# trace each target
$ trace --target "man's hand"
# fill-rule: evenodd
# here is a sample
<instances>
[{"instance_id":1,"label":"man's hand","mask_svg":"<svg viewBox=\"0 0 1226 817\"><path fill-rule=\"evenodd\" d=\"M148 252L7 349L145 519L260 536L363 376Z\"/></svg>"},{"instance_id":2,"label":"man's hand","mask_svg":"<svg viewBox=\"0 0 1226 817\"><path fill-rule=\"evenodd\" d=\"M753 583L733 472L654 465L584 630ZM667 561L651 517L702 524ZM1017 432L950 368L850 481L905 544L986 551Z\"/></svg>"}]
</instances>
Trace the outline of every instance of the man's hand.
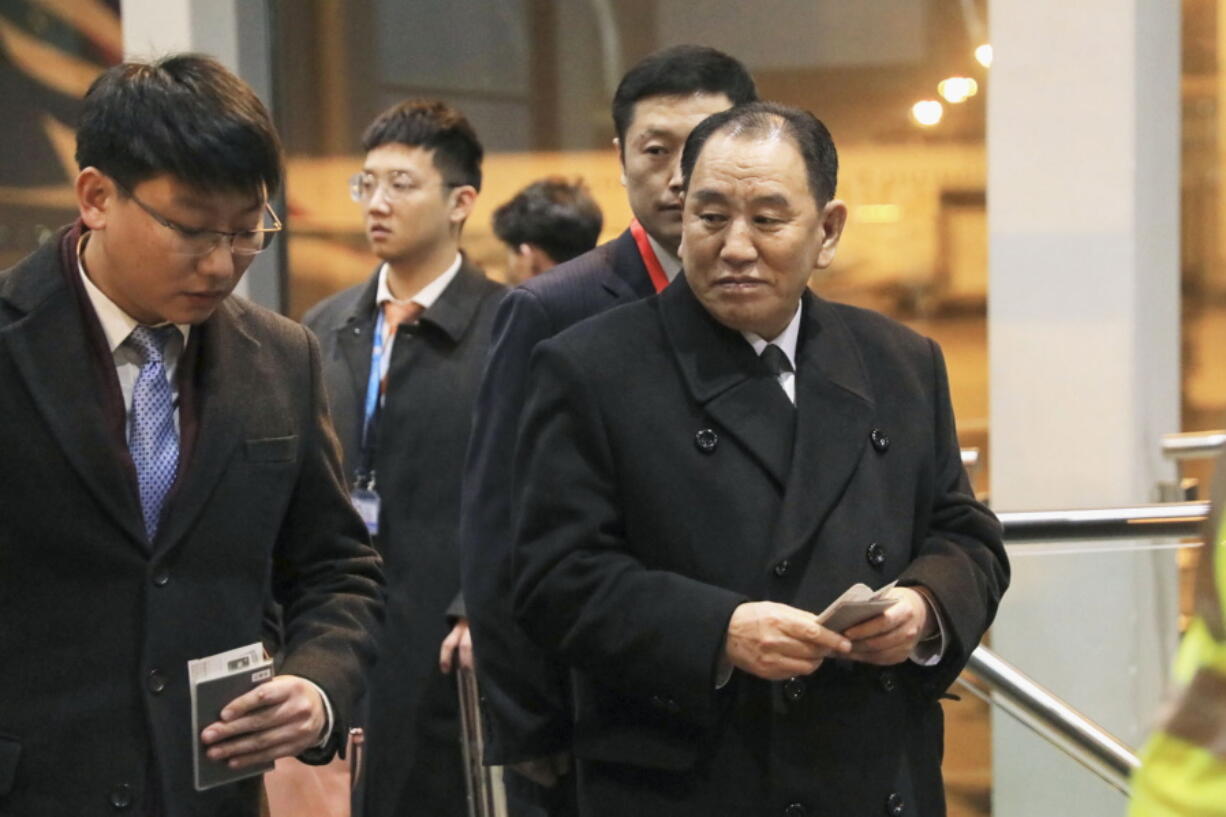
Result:
<instances>
[{"instance_id":1,"label":"man's hand","mask_svg":"<svg viewBox=\"0 0 1226 817\"><path fill-rule=\"evenodd\" d=\"M208 758L219 761L224 760L230 768L242 768L269 762L278 758L295 756L320 743L326 723L326 713L324 703L317 688L299 676L278 676L230 702L221 712L221 720L203 729L202 738L208 749Z\"/></svg>"},{"instance_id":2,"label":"man's hand","mask_svg":"<svg viewBox=\"0 0 1226 817\"><path fill-rule=\"evenodd\" d=\"M465 669L472 670L474 666L473 652L471 635L467 618L460 618L442 643L439 658L439 665L442 672L446 674L451 672L455 661L455 654L458 649L459 655L459 665Z\"/></svg>"},{"instance_id":3,"label":"man's hand","mask_svg":"<svg viewBox=\"0 0 1226 817\"><path fill-rule=\"evenodd\" d=\"M848 654L852 646L848 639L819 625L812 613L775 602L752 602L739 605L734 611L729 623L725 647L726 655L732 665L752 675L769 680L778 680L814 673L827 656Z\"/></svg>"},{"instance_id":4,"label":"man's hand","mask_svg":"<svg viewBox=\"0 0 1226 817\"><path fill-rule=\"evenodd\" d=\"M928 604L920 592L910 587L894 587L887 595L900 600L881 614L846 630L844 635L852 641L853 649L848 657L854 660L877 665L891 665L901 663L907 659L920 641L936 632L937 624Z\"/></svg>"}]
</instances>

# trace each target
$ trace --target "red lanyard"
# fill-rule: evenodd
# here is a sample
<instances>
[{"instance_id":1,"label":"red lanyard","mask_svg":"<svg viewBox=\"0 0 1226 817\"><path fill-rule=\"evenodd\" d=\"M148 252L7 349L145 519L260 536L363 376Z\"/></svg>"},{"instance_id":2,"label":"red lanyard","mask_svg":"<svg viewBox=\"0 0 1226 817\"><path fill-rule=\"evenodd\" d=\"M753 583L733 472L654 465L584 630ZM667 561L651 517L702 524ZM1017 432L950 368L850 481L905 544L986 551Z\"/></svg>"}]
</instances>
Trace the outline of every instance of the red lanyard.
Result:
<instances>
[{"instance_id":1,"label":"red lanyard","mask_svg":"<svg viewBox=\"0 0 1226 817\"><path fill-rule=\"evenodd\" d=\"M629 228L637 245L641 257L648 271L650 279L657 293L663 291L669 283L668 279L651 245L648 235L637 219L632 219Z\"/></svg>"}]
</instances>

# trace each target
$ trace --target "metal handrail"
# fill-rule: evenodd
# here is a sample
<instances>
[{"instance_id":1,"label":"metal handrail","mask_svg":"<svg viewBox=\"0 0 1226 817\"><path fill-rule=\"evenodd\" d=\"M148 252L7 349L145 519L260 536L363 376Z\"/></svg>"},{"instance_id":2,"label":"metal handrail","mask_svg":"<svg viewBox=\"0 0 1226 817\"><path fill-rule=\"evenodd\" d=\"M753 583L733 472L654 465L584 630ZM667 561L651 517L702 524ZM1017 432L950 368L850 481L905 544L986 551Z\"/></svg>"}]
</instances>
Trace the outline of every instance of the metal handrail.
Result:
<instances>
[{"instance_id":1,"label":"metal handrail","mask_svg":"<svg viewBox=\"0 0 1226 817\"><path fill-rule=\"evenodd\" d=\"M1129 792L1129 776L1139 765L1139 760L1129 747L1055 695L987 648L981 645L974 650L959 683L978 697L1000 708L1041 737L1064 752L1126 796Z\"/></svg>"},{"instance_id":2,"label":"metal handrail","mask_svg":"<svg viewBox=\"0 0 1226 817\"><path fill-rule=\"evenodd\" d=\"M1129 776L1140 764L1131 748L982 644L974 650L957 682L971 693L1003 711L1125 795L1130 793ZM1189 538L1198 536L1209 512L1209 502L1180 502L1107 508L998 512L1009 545L1041 542L1127 538ZM471 815L505 814L501 780L491 780L488 767L483 768L480 760L483 750L475 676L463 670L458 675ZM977 449L963 450L963 462L972 468L978 461Z\"/></svg>"},{"instance_id":3,"label":"metal handrail","mask_svg":"<svg viewBox=\"0 0 1226 817\"><path fill-rule=\"evenodd\" d=\"M1110 508L996 512L1004 529L1004 537L1009 544L1079 540L1154 538L1189 538L1198 536L1209 513L1210 504L1206 502L1175 502Z\"/></svg>"},{"instance_id":4,"label":"metal handrail","mask_svg":"<svg viewBox=\"0 0 1226 817\"><path fill-rule=\"evenodd\" d=\"M1048 690L981 644L972 654L958 683L980 698L1001 709L1127 796L1131 773L1140 763L1129 747ZM1199 536L1210 509L1209 502L1178 502L1108 508L998 512L1008 545L1083 540L1119 539L1190 538Z\"/></svg>"},{"instance_id":5,"label":"metal handrail","mask_svg":"<svg viewBox=\"0 0 1226 817\"><path fill-rule=\"evenodd\" d=\"M1226 445L1226 430L1210 430L1194 432L1173 433L1162 435L1162 452L1168 458L1177 460L1210 458L1219 455Z\"/></svg>"}]
</instances>

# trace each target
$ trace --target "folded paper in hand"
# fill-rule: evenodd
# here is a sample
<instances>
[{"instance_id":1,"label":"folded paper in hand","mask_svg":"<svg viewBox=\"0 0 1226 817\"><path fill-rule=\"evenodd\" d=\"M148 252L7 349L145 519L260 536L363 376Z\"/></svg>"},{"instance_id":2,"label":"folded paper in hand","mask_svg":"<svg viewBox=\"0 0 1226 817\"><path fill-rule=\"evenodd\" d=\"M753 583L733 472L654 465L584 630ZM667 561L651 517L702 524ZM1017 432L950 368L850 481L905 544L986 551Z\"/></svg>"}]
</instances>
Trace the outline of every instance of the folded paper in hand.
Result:
<instances>
[{"instance_id":1,"label":"folded paper in hand","mask_svg":"<svg viewBox=\"0 0 1226 817\"><path fill-rule=\"evenodd\" d=\"M851 586L824 610L817 618L818 623L830 630L841 633L852 627L878 615L897 602L897 598L887 596L897 582L892 582L875 591L865 584L858 583Z\"/></svg>"},{"instance_id":2,"label":"folded paper in hand","mask_svg":"<svg viewBox=\"0 0 1226 817\"><path fill-rule=\"evenodd\" d=\"M188 667L192 717L193 751L196 790L201 791L226 783L261 774L274 768L272 762L236 770L229 768L224 761L212 761L206 754L207 748L201 740L201 731L209 725L220 720L221 710L233 700L273 677L273 663L259 642L204 658L188 661Z\"/></svg>"}]
</instances>

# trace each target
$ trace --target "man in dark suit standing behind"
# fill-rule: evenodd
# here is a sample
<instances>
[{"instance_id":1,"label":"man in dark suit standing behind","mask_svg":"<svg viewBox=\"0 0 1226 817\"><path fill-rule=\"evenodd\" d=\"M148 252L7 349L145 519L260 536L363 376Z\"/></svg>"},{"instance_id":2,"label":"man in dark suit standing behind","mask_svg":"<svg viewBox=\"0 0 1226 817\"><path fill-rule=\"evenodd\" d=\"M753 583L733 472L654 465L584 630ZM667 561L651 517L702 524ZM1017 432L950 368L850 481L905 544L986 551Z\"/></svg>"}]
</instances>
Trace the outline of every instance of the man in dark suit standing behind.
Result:
<instances>
[{"instance_id":1,"label":"man in dark suit standing behind","mask_svg":"<svg viewBox=\"0 0 1226 817\"><path fill-rule=\"evenodd\" d=\"M941 695L957 675L992 619L1009 575L998 523L973 497L961 463L943 360L936 344L875 313L825 302L806 290L810 275L832 262L847 210L834 196L838 158L828 132L811 114L782 106L758 102L712 116L692 131L684 150L683 274L660 295L589 320L536 347L516 459L515 610L529 634L573 667L580 808L585 817L708 817L712 815L943 815ZM840 633L821 627L815 614L860 581L875 588L895 581L890 608Z\"/></svg>"},{"instance_id":2,"label":"man in dark suit standing behind","mask_svg":"<svg viewBox=\"0 0 1226 817\"><path fill-rule=\"evenodd\" d=\"M612 107L622 178L635 218L630 227L617 238L511 291L499 311L479 396L465 473L461 536L464 588L474 640L486 728L486 763L507 765L506 787L512 814L529 814L534 801L552 815L573 814L573 775L568 774L571 720L566 668L534 645L513 622L510 608L511 468L529 358L536 344L577 322L619 304L632 302L662 289L679 270L681 149L691 129L710 114L756 98L753 80L739 61L712 48L683 45L653 53L627 72L616 90Z\"/></svg>"},{"instance_id":3,"label":"man in dark suit standing behind","mask_svg":"<svg viewBox=\"0 0 1226 817\"><path fill-rule=\"evenodd\" d=\"M461 232L480 192L482 147L464 115L440 101L410 100L394 106L375 119L363 136L364 166L351 182L351 197L364 208L367 237L381 263L367 281L330 297L312 310L304 321L322 340L324 377L355 498L366 507L388 579L387 621L379 643L379 658L370 680L366 726L367 763L354 800L364 817L395 817L408 814L461 817L467 813L456 683L447 674L458 650L471 667L466 624L454 603L460 587L457 543L461 473L476 392L495 310L505 290L459 253Z\"/></svg>"},{"instance_id":4,"label":"man in dark suit standing behind","mask_svg":"<svg viewBox=\"0 0 1226 817\"><path fill-rule=\"evenodd\" d=\"M326 763L343 740L373 647L372 634L381 609L379 561L346 495L320 380L318 344L302 327L230 294L250 263L281 227L268 202L282 180L280 146L267 113L250 88L211 59L191 55L116 66L100 75L86 95L77 140L79 221L0 277L0 508L0 816L124 813L169 817L258 814L258 777L199 792L193 786L193 741L202 739L210 756L241 768L292 755ZM277 677L230 703L200 737L192 735L187 662L259 641L269 588L286 613Z\"/></svg>"}]
</instances>

